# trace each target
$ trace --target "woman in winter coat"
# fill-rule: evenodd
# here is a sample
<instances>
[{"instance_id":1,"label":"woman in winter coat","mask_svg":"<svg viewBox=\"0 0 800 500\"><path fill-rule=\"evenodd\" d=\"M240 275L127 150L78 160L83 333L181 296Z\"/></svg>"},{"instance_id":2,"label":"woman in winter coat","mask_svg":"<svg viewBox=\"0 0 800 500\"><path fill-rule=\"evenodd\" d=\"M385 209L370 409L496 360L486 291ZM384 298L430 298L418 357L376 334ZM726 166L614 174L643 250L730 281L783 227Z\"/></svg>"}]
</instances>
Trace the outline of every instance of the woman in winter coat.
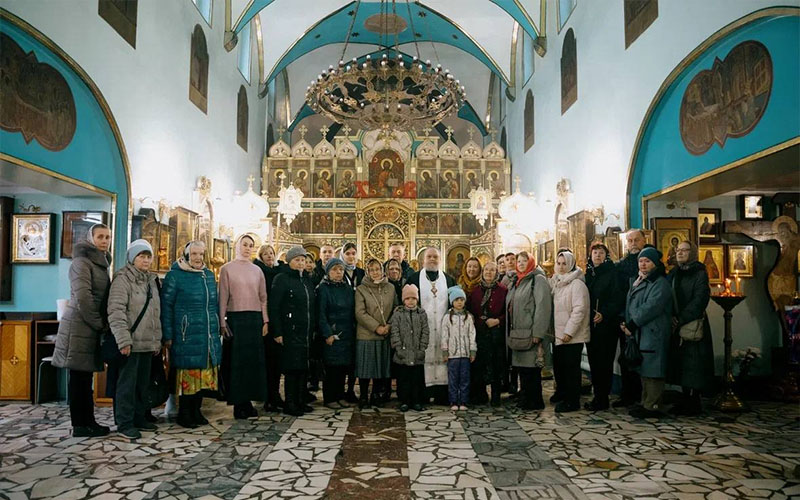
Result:
<instances>
[{"instance_id":1,"label":"woman in winter coat","mask_svg":"<svg viewBox=\"0 0 800 500\"><path fill-rule=\"evenodd\" d=\"M268 412L278 412L283 407L284 403L280 396L280 356L281 348L275 341L274 324L270 323L268 327L268 335L263 336L266 368L267 399L264 408ZM260 247L257 258L253 262L263 272L265 279L267 296L269 296L272 285L276 276L289 268L283 261L277 261L273 247L265 244Z\"/></svg>"},{"instance_id":2,"label":"woman in winter coat","mask_svg":"<svg viewBox=\"0 0 800 500\"><path fill-rule=\"evenodd\" d=\"M491 383L491 404L496 407L500 405L501 387L503 379L507 371L505 329L507 289L499 283L498 269L495 262L488 262L483 269L481 282L468 297L468 309L475 319L476 331L477 353L475 361L471 364L471 391L470 400L477 405L487 403L486 385Z\"/></svg>"},{"instance_id":3,"label":"woman in winter coat","mask_svg":"<svg viewBox=\"0 0 800 500\"><path fill-rule=\"evenodd\" d=\"M580 365L584 344L590 342L589 314L590 316L589 292L584 282L584 272L576 266L576 259L569 250L562 250L557 255L554 274L550 281L553 297L553 308L555 343L553 355L553 367L557 389L550 401L556 403L555 412L572 412L580 409L581 371Z\"/></svg>"},{"instance_id":4,"label":"woman in winter coat","mask_svg":"<svg viewBox=\"0 0 800 500\"><path fill-rule=\"evenodd\" d=\"M402 290L406 283L406 279L403 274L402 264L397 259L390 259L386 264L386 269L387 281L394 287L398 303L402 303Z\"/></svg>"},{"instance_id":5,"label":"woman in winter coat","mask_svg":"<svg viewBox=\"0 0 800 500\"><path fill-rule=\"evenodd\" d=\"M160 316L160 300L156 275L149 270L153 257L152 247L145 239L132 241L127 250L127 264L116 273L110 288L108 303L109 324L120 352L125 357L120 361L119 373L114 401L114 413L119 432L132 440L141 437L140 430L156 430L156 425L145 420L145 414L150 410L146 397L146 391L149 385L153 357L161 352L162 330Z\"/></svg>"},{"instance_id":6,"label":"woman in winter coat","mask_svg":"<svg viewBox=\"0 0 800 500\"><path fill-rule=\"evenodd\" d=\"M360 286L365 276L364 269L356 267L358 260L357 248L355 243L349 242L342 247L340 257L345 265L345 273L344 278L346 282L354 291ZM354 365L347 374L347 387L346 400L352 403L359 402L356 398L354 390L356 377L354 373L356 368Z\"/></svg>"},{"instance_id":7,"label":"woman in winter coat","mask_svg":"<svg viewBox=\"0 0 800 500\"><path fill-rule=\"evenodd\" d=\"M506 302L508 309L507 318L510 322L508 342L512 352L512 366L518 367L520 374L522 394L518 398L519 407L524 410L540 410L544 408L541 381L541 369L546 365L548 353L552 339L552 300L550 286L543 270L537 266L533 258L523 251L516 256L517 269L516 280L507 295Z\"/></svg>"},{"instance_id":8,"label":"woman in winter coat","mask_svg":"<svg viewBox=\"0 0 800 500\"><path fill-rule=\"evenodd\" d=\"M638 370L640 374L643 388L641 408L632 408L629 413L636 418L657 417L661 415L661 398L663 394L668 361L668 349L672 326L672 300L670 286L665 276L661 253L653 247L646 247L638 254L639 276L632 282L628 292L625 313L625 322L620 326L624 334L638 343L643 360Z\"/></svg>"},{"instance_id":9,"label":"woman in winter coat","mask_svg":"<svg viewBox=\"0 0 800 500\"><path fill-rule=\"evenodd\" d=\"M714 374L713 346L709 322L705 312L710 299L710 287L705 265L698 261L698 250L696 245L687 241L678 244L676 254L677 266L672 269L669 275L675 302L672 323L674 330L671 340L667 382L673 384L682 386L684 399L670 411L682 415L699 415L702 411L700 393L710 389ZM697 320L702 320L702 337L696 341L681 340L679 333L680 328Z\"/></svg>"},{"instance_id":10,"label":"woman in winter coat","mask_svg":"<svg viewBox=\"0 0 800 500\"><path fill-rule=\"evenodd\" d=\"M371 259L367 265L368 274L357 289L355 296L355 314L358 325L356 345L356 368L355 373L360 385L360 397L359 406L363 408L367 405L378 405L389 401L391 352L389 339L390 329L390 320L394 307L398 304L394 286L387 282L381 263L376 259ZM373 382L372 394L367 401L370 378Z\"/></svg>"},{"instance_id":11,"label":"woman in winter coat","mask_svg":"<svg viewBox=\"0 0 800 500\"><path fill-rule=\"evenodd\" d=\"M265 277L259 268L251 262L251 256L255 243L249 235L242 235L236 243L236 259L223 265L220 271L219 292L219 315L223 337L223 349L222 370L223 390L229 405L234 405L234 418L239 419L258 417L258 413L252 404L252 400L263 401L267 399L266 374L263 336L267 336L268 328L267 301Z\"/></svg>"},{"instance_id":12,"label":"woman in winter coat","mask_svg":"<svg viewBox=\"0 0 800 500\"><path fill-rule=\"evenodd\" d=\"M73 251L73 260L69 269L70 299L58 328L52 364L57 367L69 369L69 405L74 437L94 437L107 435L110 428L98 424L95 419L92 384L93 372L104 371L100 353L100 339L108 327L106 312L110 280L109 276L111 232L105 224L95 224L90 229L86 240L75 244Z\"/></svg>"},{"instance_id":13,"label":"woman in winter coat","mask_svg":"<svg viewBox=\"0 0 800 500\"><path fill-rule=\"evenodd\" d=\"M463 289L467 297L470 297L474 289L479 286L482 278L482 267L480 261L477 257L470 257L465 263L462 268L461 273L457 280L457 285Z\"/></svg>"},{"instance_id":14,"label":"woman in winter coat","mask_svg":"<svg viewBox=\"0 0 800 500\"><path fill-rule=\"evenodd\" d=\"M270 305L270 316L274 323L275 341L282 346L281 367L285 377L284 385L285 395L284 413L294 416L299 416L314 409L305 403L306 385L309 363L308 354L311 337L314 330L316 309L314 288L310 278L305 271L305 250L299 246L294 246L287 253L287 259L290 269L276 276L271 292Z\"/></svg>"},{"instance_id":15,"label":"woman in winter coat","mask_svg":"<svg viewBox=\"0 0 800 500\"><path fill-rule=\"evenodd\" d=\"M202 391L218 391L218 370L222 356L219 326L217 287L213 272L206 267L204 260L206 249L205 243L199 240L190 242L184 247L183 254L171 267L164 280L161 295L161 321L165 346L170 348L170 366L176 368L176 394L179 398L179 409L177 423L183 427L194 428L200 425L208 425L208 420L201 414L202 400Z\"/></svg>"},{"instance_id":16,"label":"woman in winter coat","mask_svg":"<svg viewBox=\"0 0 800 500\"><path fill-rule=\"evenodd\" d=\"M344 399L344 391L345 375L352 364L355 338L354 295L351 288L344 282L344 264L339 258L330 258L325 267L326 274L317 288L318 322L318 330L323 342L322 357L325 368L325 378L323 384L323 400L326 407L333 409L341 409L351 406Z\"/></svg>"},{"instance_id":17,"label":"woman in winter coat","mask_svg":"<svg viewBox=\"0 0 800 500\"><path fill-rule=\"evenodd\" d=\"M591 246L585 279L589 294L591 310L589 314L591 343L586 344L593 388L593 400L584 404L584 408L590 411L608 410L613 372L613 368L619 336L619 317L625 307L625 296L620 286L615 266L609 257L608 249L604 244L597 242Z\"/></svg>"}]
</instances>

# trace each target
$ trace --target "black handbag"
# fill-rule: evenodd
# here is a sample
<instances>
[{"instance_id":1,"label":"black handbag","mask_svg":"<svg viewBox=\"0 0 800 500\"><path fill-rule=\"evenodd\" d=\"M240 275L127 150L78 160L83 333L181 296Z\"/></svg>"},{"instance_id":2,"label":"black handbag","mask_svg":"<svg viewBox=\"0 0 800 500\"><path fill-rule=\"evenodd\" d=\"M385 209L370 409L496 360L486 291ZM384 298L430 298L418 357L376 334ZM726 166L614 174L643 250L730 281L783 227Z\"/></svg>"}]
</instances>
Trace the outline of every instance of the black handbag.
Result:
<instances>
[{"instance_id":1,"label":"black handbag","mask_svg":"<svg viewBox=\"0 0 800 500\"><path fill-rule=\"evenodd\" d=\"M637 368L642 364L643 360L639 345L639 339L636 331L630 338L628 338L626 343L624 352L622 354L622 360L627 368Z\"/></svg>"},{"instance_id":2,"label":"black handbag","mask_svg":"<svg viewBox=\"0 0 800 500\"><path fill-rule=\"evenodd\" d=\"M152 360L151 367L150 381L145 394L146 402L149 408L155 408L161 406L167 401L170 392L164 367L162 356L158 355Z\"/></svg>"}]
</instances>

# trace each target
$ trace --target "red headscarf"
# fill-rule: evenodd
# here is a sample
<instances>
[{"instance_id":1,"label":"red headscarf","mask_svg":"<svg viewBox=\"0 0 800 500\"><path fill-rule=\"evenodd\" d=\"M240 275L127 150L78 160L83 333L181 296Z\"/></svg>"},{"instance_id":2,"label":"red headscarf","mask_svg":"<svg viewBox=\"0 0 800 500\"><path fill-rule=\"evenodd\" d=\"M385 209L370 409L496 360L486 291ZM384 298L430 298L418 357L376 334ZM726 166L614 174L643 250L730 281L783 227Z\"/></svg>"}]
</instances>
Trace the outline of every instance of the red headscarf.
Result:
<instances>
[{"instance_id":1,"label":"red headscarf","mask_svg":"<svg viewBox=\"0 0 800 500\"><path fill-rule=\"evenodd\" d=\"M526 252L524 254L528 256L528 260L526 268L521 272L517 270L517 276L516 283L519 284L522 280L524 278L532 272L533 272L536 267L536 262L533 256L532 256Z\"/></svg>"}]
</instances>

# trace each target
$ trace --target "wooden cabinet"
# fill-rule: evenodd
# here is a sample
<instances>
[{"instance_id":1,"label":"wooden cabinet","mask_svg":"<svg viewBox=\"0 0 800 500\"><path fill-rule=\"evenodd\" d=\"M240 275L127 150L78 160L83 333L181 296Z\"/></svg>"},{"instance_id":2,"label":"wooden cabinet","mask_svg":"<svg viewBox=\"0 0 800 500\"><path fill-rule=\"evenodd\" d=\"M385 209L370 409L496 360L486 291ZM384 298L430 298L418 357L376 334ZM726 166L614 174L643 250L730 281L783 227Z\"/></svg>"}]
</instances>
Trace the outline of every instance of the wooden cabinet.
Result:
<instances>
[{"instance_id":1,"label":"wooden cabinet","mask_svg":"<svg viewBox=\"0 0 800 500\"><path fill-rule=\"evenodd\" d=\"M31 337L32 321L18 321L2 320L0 324L0 400L31 400L31 376L32 366Z\"/></svg>"}]
</instances>

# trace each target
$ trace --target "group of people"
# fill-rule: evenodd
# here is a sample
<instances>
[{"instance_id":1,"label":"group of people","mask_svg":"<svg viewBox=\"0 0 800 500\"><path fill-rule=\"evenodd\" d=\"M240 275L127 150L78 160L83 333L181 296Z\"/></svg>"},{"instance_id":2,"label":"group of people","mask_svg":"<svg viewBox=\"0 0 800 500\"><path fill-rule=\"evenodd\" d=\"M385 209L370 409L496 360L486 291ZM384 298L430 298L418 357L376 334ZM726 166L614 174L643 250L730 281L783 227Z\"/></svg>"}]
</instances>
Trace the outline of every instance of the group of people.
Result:
<instances>
[{"instance_id":1,"label":"group of people","mask_svg":"<svg viewBox=\"0 0 800 500\"><path fill-rule=\"evenodd\" d=\"M628 256L614 264L604 244L593 243L584 273L570 249L560 249L550 278L528 252L506 254L484 264L475 256L467 259L457 279L440 270L440 252L427 247L419 272L407 263L403 244L391 245L387 262L371 259L360 269L356 244L346 243L339 251L325 244L317 261L299 245L288 250L284 262L277 261L274 249L244 234L236 241L236 258L221 268L218 285L205 263L205 243L192 240L161 282L150 269L154 251L146 240L134 240L127 249L127 262L110 281L109 228L98 223L91 228L86 241L76 245L70 273L71 298L58 331L53 365L70 369L70 410L74 436L103 436L110 432L93 418L92 372L103 370L102 350L115 353L114 418L119 432L133 440L154 427L148 391L153 366L163 369L160 354L166 351L170 369L169 383L179 405L177 423L190 429L208 423L201 411L203 397L225 398L238 420L259 415L252 401L264 402L264 410L298 416L313 410L314 391L321 378L323 405L332 409L379 406L389 401L395 379L400 411L421 410L432 401L460 412L470 404L500 406L502 392L509 392L522 410L543 410L542 369L553 367L556 391L550 399L557 412L579 411L582 388L581 358L587 349L594 398L583 406L592 412L609 409L615 360L620 359L622 390L615 407L636 405L629 412L639 418L663 415L662 393L666 382L682 385L685 399L672 410L687 415L701 412L700 394L713 379L713 354L705 311L710 295L707 275L692 241L677 246L675 267L667 277L659 250L646 244L641 230L627 232ZM637 346L638 360L630 355L632 342ZM283 399L280 393L280 377L284 378Z\"/></svg>"}]
</instances>

